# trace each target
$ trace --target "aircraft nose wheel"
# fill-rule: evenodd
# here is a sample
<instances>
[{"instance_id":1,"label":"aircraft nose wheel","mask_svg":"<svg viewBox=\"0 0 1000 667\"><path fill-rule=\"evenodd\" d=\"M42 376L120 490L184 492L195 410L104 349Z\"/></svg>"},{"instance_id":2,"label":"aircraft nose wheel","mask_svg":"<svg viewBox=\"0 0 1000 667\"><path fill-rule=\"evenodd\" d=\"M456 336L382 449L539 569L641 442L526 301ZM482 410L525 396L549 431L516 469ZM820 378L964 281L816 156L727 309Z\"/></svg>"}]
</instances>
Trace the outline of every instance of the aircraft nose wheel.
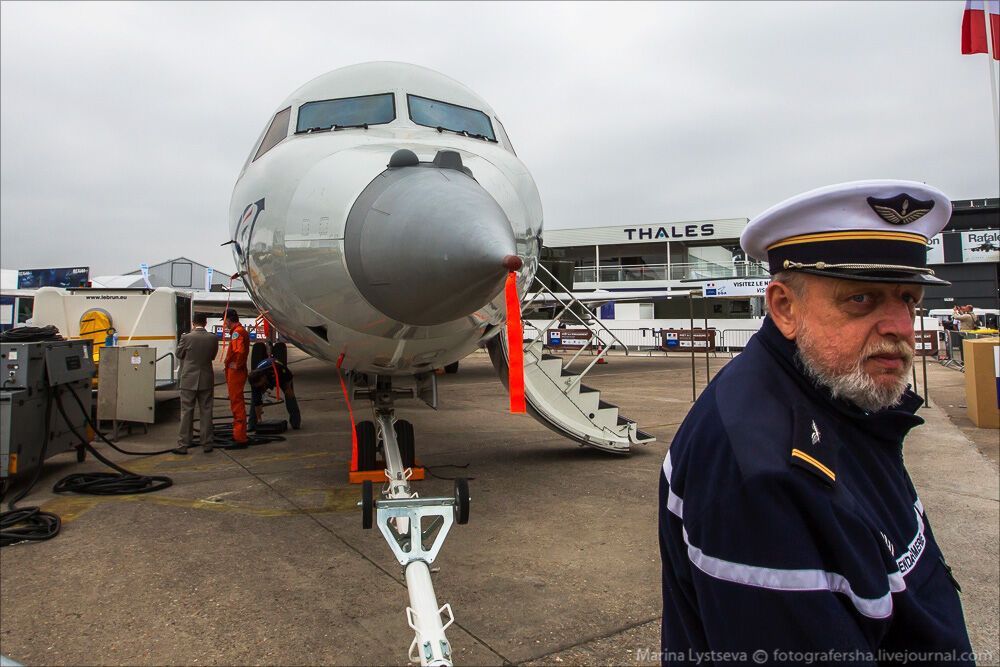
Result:
<instances>
[{"instance_id":1,"label":"aircraft nose wheel","mask_svg":"<svg viewBox=\"0 0 1000 667\"><path fill-rule=\"evenodd\" d=\"M373 517L375 505L374 500L373 483L366 479L362 484L362 497L361 501L362 513L362 525L363 529L371 529L373 525Z\"/></svg>"},{"instance_id":2,"label":"aircraft nose wheel","mask_svg":"<svg viewBox=\"0 0 1000 667\"><path fill-rule=\"evenodd\" d=\"M464 525L468 523L469 519L470 503L470 498L468 480L464 478L459 478L455 480L455 491L454 489L455 499L454 511L456 523Z\"/></svg>"}]
</instances>

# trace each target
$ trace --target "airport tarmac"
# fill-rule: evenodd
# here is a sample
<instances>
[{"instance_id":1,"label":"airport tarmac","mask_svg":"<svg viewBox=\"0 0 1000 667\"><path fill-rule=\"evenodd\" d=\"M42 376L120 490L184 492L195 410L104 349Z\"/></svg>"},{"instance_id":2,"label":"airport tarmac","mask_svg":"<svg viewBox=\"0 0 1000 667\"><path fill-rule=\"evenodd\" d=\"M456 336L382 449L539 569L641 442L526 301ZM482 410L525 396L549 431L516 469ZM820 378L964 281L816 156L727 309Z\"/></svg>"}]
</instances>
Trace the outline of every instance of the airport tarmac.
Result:
<instances>
[{"instance_id":1,"label":"airport tarmac","mask_svg":"<svg viewBox=\"0 0 1000 667\"><path fill-rule=\"evenodd\" d=\"M49 490L64 474L102 467L64 454L50 460L40 483L23 504L39 504L63 517L63 532L51 541L0 550L0 652L25 664L404 664L411 635L403 612L409 601L400 570L378 530L362 531L357 487L346 483L350 452L349 422L338 381L329 366L292 351L296 387L303 413L303 430L288 433L286 441L239 450L139 458L112 456L136 472L170 475L176 483L163 492L131 497L56 496ZM457 621L448 631L457 664L656 664L661 607L656 515L658 474L668 444L691 404L691 367L689 357L614 356L587 381L659 440L622 458L575 446L526 416L507 414L507 397L484 353L464 359L458 374L439 377L442 408L435 412L419 403L402 403L398 415L415 423L418 456L438 477L471 476L471 523L454 527L434 565L437 601L451 604ZM939 542L963 587L962 597L973 646L988 665L998 663L998 580L998 469L987 453L997 431L966 434L935 400L935 385L957 412L956 371L929 364L932 407L920 411L927 422L906 440L905 458ZM121 442L122 446L155 450L175 443L177 422L169 419ZM431 478L415 485L422 495L451 495L452 481ZM705 385L704 357L697 357L697 390ZM710 360L713 372L730 360L722 354ZM353 406L359 420L369 409L360 403ZM224 414L228 403L216 400L216 414ZM267 417L279 417L280 406L270 408Z\"/></svg>"}]
</instances>

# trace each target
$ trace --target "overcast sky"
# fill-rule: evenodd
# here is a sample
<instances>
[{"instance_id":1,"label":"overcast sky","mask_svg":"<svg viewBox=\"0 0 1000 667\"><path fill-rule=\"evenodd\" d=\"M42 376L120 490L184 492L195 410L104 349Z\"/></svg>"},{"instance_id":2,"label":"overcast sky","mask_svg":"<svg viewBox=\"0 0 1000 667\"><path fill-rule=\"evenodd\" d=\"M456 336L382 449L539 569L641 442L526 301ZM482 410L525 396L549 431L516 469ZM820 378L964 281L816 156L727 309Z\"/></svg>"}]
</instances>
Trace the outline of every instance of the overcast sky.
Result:
<instances>
[{"instance_id":1,"label":"overcast sky","mask_svg":"<svg viewBox=\"0 0 1000 667\"><path fill-rule=\"evenodd\" d=\"M998 197L998 169L993 136L987 56L960 56L961 1L950 2L541 4L377 3L296 4L286 3L3 3L0 8L0 260L4 269L89 265L93 275L120 273L180 255L229 271L233 265L227 241L229 199L238 170L275 108L291 91L320 73L366 60L402 60L433 68L468 85L490 102L502 119L515 148L537 182L548 228L750 217L789 195L823 185L862 178L901 178L928 182L955 199Z\"/></svg>"}]
</instances>

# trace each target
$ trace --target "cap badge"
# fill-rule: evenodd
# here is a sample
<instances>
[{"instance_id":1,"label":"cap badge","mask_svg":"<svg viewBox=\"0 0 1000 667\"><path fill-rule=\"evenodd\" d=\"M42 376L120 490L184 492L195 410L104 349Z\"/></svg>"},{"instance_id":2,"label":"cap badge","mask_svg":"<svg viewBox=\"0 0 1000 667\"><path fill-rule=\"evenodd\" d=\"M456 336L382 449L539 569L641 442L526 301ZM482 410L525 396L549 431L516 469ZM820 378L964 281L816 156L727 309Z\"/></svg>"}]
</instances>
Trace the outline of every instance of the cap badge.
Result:
<instances>
[{"instance_id":1,"label":"cap badge","mask_svg":"<svg viewBox=\"0 0 1000 667\"><path fill-rule=\"evenodd\" d=\"M904 193L888 199L880 199L868 196L867 201L871 207L882 219L891 224L898 225L905 225L916 221L931 211L934 206L934 200L923 201L915 199Z\"/></svg>"}]
</instances>

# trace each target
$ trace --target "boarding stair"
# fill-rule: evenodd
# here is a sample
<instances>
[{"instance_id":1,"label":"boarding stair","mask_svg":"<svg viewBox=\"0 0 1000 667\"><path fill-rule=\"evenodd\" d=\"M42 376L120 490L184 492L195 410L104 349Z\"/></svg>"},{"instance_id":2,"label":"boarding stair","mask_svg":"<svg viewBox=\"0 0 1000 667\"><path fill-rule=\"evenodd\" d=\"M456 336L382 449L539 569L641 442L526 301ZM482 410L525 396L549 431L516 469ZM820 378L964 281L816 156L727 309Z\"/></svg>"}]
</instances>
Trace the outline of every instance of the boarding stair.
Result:
<instances>
[{"instance_id":1,"label":"boarding stair","mask_svg":"<svg viewBox=\"0 0 1000 667\"><path fill-rule=\"evenodd\" d=\"M636 422L621 415L617 406L601 399L599 391L583 383L584 376L607 355L611 345L619 346L628 354L628 347L540 263L538 271L549 280L540 280L537 273L533 285L537 289L530 293L522 307L522 311L532 310L532 303L544 294L557 302L555 317L543 327L537 328L525 321L525 327L536 329L534 339L524 344L524 380L527 411L544 425L559 434L583 445L618 454L628 453L632 445L646 444L655 441L655 437L640 430ZM570 359L544 351L546 331L564 318L575 319L591 332L591 336ZM508 341L505 329L486 344L494 366L504 384L508 382ZM579 373L570 369L588 349L593 354L590 363ZM556 286L563 292L555 293L546 283Z\"/></svg>"}]
</instances>

